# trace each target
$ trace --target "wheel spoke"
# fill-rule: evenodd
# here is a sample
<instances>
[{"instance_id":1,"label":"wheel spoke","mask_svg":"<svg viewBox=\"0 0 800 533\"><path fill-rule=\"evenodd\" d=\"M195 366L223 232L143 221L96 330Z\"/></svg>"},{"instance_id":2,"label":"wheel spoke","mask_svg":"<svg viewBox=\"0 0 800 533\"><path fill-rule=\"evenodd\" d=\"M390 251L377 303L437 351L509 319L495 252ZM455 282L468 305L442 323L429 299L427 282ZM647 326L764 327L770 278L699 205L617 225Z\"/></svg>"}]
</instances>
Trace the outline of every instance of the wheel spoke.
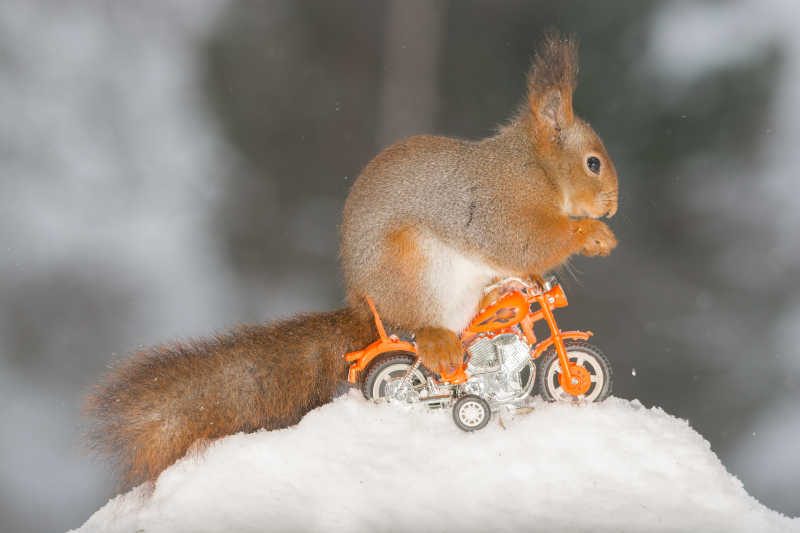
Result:
<instances>
[{"instance_id":1,"label":"wheel spoke","mask_svg":"<svg viewBox=\"0 0 800 533\"><path fill-rule=\"evenodd\" d=\"M397 362L387 366L376 375L373 382L371 395L373 399L394 397L399 391L399 386L409 370L411 365L403 362ZM419 370L415 370L411 374L404 390L419 391L425 387L425 380L424 376Z\"/></svg>"}]
</instances>

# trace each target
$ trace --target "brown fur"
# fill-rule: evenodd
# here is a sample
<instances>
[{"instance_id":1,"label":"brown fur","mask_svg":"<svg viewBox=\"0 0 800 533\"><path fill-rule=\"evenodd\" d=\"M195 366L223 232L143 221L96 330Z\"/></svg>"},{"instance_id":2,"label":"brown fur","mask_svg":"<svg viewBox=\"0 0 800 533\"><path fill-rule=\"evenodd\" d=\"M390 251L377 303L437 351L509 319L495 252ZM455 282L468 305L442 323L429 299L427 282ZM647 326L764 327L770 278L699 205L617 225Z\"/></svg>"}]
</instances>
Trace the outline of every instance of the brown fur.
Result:
<instances>
[{"instance_id":1,"label":"brown fur","mask_svg":"<svg viewBox=\"0 0 800 533\"><path fill-rule=\"evenodd\" d=\"M438 372L442 371L449 372L463 362L464 352L459 336L445 328L428 326L417 330L416 339L417 347L421 362L428 368Z\"/></svg>"},{"instance_id":2,"label":"brown fur","mask_svg":"<svg viewBox=\"0 0 800 533\"><path fill-rule=\"evenodd\" d=\"M331 400L346 377L347 367L342 354L367 345L377 334L370 322L348 308L329 312L304 315L267 325L241 326L230 332L213 338L151 348L134 354L113 368L87 399L86 410L94 422L90 440L96 449L116 460L125 488L156 479L160 472L180 458L188 451L216 438L240 432L280 428L295 424L310 410Z\"/></svg>"},{"instance_id":3,"label":"brown fur","mask_svg":"<svg viewBox=\"0 0 800 533\"><path fill-rule=\"evenodd\" d=\"M412 294L416 291L419 284L419 279L426 266L425 258L420 251L418 244L420 236L418 231L411 227L402 227L388 234L386 241L387 245L383 251L378 268L368 274L376 278L377 282L390 279L395 288L397 294ZM403 306L399 301L393 314L391 324L405 329L412 329L421 310L407 306ZM383 315L384 309L379 307L379 312Z\"/></svg>"},{"instance_id":4,"label":"brown fur","mask_svg":"<svg viewBox=\"0 0 800 533\"><path fill-rule=\"evenodd\" d=\"M541 274L563 263L571 254L606 255L616 246L616 238L606 224L594 218L613 215L617 208L617 174L598 134L572 111L572 95L577 83L577 45L574 39L550 33L539 46L528 75L528 97L520 112L493 137L477 142L425 135L407 138L384 150L365 167L348 196L343 217L341 255L351 306L370 295L386 321L424 333L418 345L423 361L450 361L461 349L455 333L442 326L449 319L442 310L452 308L442 297L458 303L456 286L430 286L434 283L447 283L447 276L429 266L418 245L422 236L433 239L469 258L478 260L504 275ZM597 157L602 165L597 175L587 167L588 157ZM475 294L476 311L481 295ZM398 232L404 237L398 247Z\"/></svg>"}]
</instances>

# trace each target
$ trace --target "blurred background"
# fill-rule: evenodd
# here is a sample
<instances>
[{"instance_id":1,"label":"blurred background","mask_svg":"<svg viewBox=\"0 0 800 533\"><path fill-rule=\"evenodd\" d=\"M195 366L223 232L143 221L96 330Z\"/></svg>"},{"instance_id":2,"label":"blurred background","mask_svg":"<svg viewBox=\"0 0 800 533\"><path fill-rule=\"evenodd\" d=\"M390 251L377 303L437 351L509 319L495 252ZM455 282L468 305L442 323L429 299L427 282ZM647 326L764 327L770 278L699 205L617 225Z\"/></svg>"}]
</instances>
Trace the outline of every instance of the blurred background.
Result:
<instances>
[{"instance_id":1,"label":"blurred background","mask_svg":"<svg viewBox=\"0 0 800 533\"><path fill-rule=\"evenodd\" d=\"M534 45L548 26L576 32L581 40L581 74L574 107L603 137L620 174L621 212L610 222L622 244L608 259L577 258L563 279L572 305L560 314L563 325L592 329L616 369L615 395L660 407L689 421L755 498L786 515L800 516L799 397L800 387L800 213L795 200L800 132L800 39L795 1L757 0L693 2L614 1L370 0L237 2L174 0L135 2L6 0L0 3L0 516L0 531L59 531L79 526L116 491L110 473L82 448L81 398L110 362L143 345L221 331L240 322L259 322L301 311L329 309L343 304L343 285L337 262L337 227L346 192L362 167L382 148L408 134L431 133L475 139L490 135L524 97L524 77Z\"/></svg>"}]
</instances>

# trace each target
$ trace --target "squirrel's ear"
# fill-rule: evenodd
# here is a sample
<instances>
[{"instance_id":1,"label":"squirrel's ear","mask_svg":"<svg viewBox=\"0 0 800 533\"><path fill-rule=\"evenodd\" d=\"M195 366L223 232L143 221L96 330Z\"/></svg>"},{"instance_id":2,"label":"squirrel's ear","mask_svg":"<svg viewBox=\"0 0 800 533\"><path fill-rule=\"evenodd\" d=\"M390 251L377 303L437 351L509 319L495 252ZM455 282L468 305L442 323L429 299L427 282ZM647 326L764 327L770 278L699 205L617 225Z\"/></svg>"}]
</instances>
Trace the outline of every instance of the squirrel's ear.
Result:
<instances>
[{"instance_id":1,"label":"squirrel's ear","mask_svg":"<svg viewBox=\"0 0 800 533\"><path fill-rule=\"evenodd\" d=\"M546 123L550 128L559 129L572 121L572 116L571 101L566 101L561 91L557 89L551 89L536 101L537 108L532 110L537 114L537 119Z\"/></svg>"},{"instance_id":2,"label":"squirrel's ear","mask_svg":"<svg viewBox=\"0 0 800 533\"><path fill-rule=\"evenodd\" d=\"M572 36L562 37L560 33L553 31L546 34L535 55L528 77L528 99L531 112L536 122L550 129L559 130L573 121L572 97L576 84L578 68L576 39Z\"/></svg>"}]
</instances>

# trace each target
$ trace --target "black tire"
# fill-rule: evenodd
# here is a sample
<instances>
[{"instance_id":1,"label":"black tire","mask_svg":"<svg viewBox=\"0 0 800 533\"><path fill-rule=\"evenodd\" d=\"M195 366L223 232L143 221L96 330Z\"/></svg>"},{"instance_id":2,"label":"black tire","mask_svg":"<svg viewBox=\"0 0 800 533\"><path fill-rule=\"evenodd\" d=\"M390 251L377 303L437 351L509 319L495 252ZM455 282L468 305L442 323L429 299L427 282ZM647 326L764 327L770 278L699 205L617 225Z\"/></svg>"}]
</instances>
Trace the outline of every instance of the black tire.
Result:
<instances>
[{"instance_id":1,"label":"black tire","mask_svg":"<svg viewBox=\"0 0 800 533\"><path fill-rule=\"evenodd\" d=\"M579 402L596 402L603 401L611 394L613 382L613 374L611 365L608 359L599 348L589 343L581 341L565 341L568 358L571 362L578 362L582 360L581 366L587 369L592 376L592 384L590 388L584 395L577 397L570 395L563 390L558 382L558 375L560 371L560 365L555 347L551 347L537 359L537 372L535 388L546 401Z\"/></svg>"},{"instance_id":2,"label":"black tire","mask_svg":"<svg viewBox=\"0 0 800 533\"><path fill-rule=\"evenodd\" d=\"M365 372L361 387L362 393L366 399L371 400L382 397L382 383L375 383L386 378L388 373L388 377L402 377L409 367L413 366L416 360L416 356L412 354L403 352L394 352L380 355L370 363ZM425 379L429 374L427 370L420 364L415 372L417 381L413 384L421 386L425 384Z\"/></svg>"},{"instance_id":3,"label":"black tire","mask_svg":"<svg viewBox=\"0 0 800 533\"><path fill-rule=\"evenodd\" d=\"M489 422L491 418L491 409L487 401L480 397L475 395L465 395L456 402L453 407L453 418L457 426L464 431L470 432L479 430L485 427Z\"/></svg>"}]
</instances>

